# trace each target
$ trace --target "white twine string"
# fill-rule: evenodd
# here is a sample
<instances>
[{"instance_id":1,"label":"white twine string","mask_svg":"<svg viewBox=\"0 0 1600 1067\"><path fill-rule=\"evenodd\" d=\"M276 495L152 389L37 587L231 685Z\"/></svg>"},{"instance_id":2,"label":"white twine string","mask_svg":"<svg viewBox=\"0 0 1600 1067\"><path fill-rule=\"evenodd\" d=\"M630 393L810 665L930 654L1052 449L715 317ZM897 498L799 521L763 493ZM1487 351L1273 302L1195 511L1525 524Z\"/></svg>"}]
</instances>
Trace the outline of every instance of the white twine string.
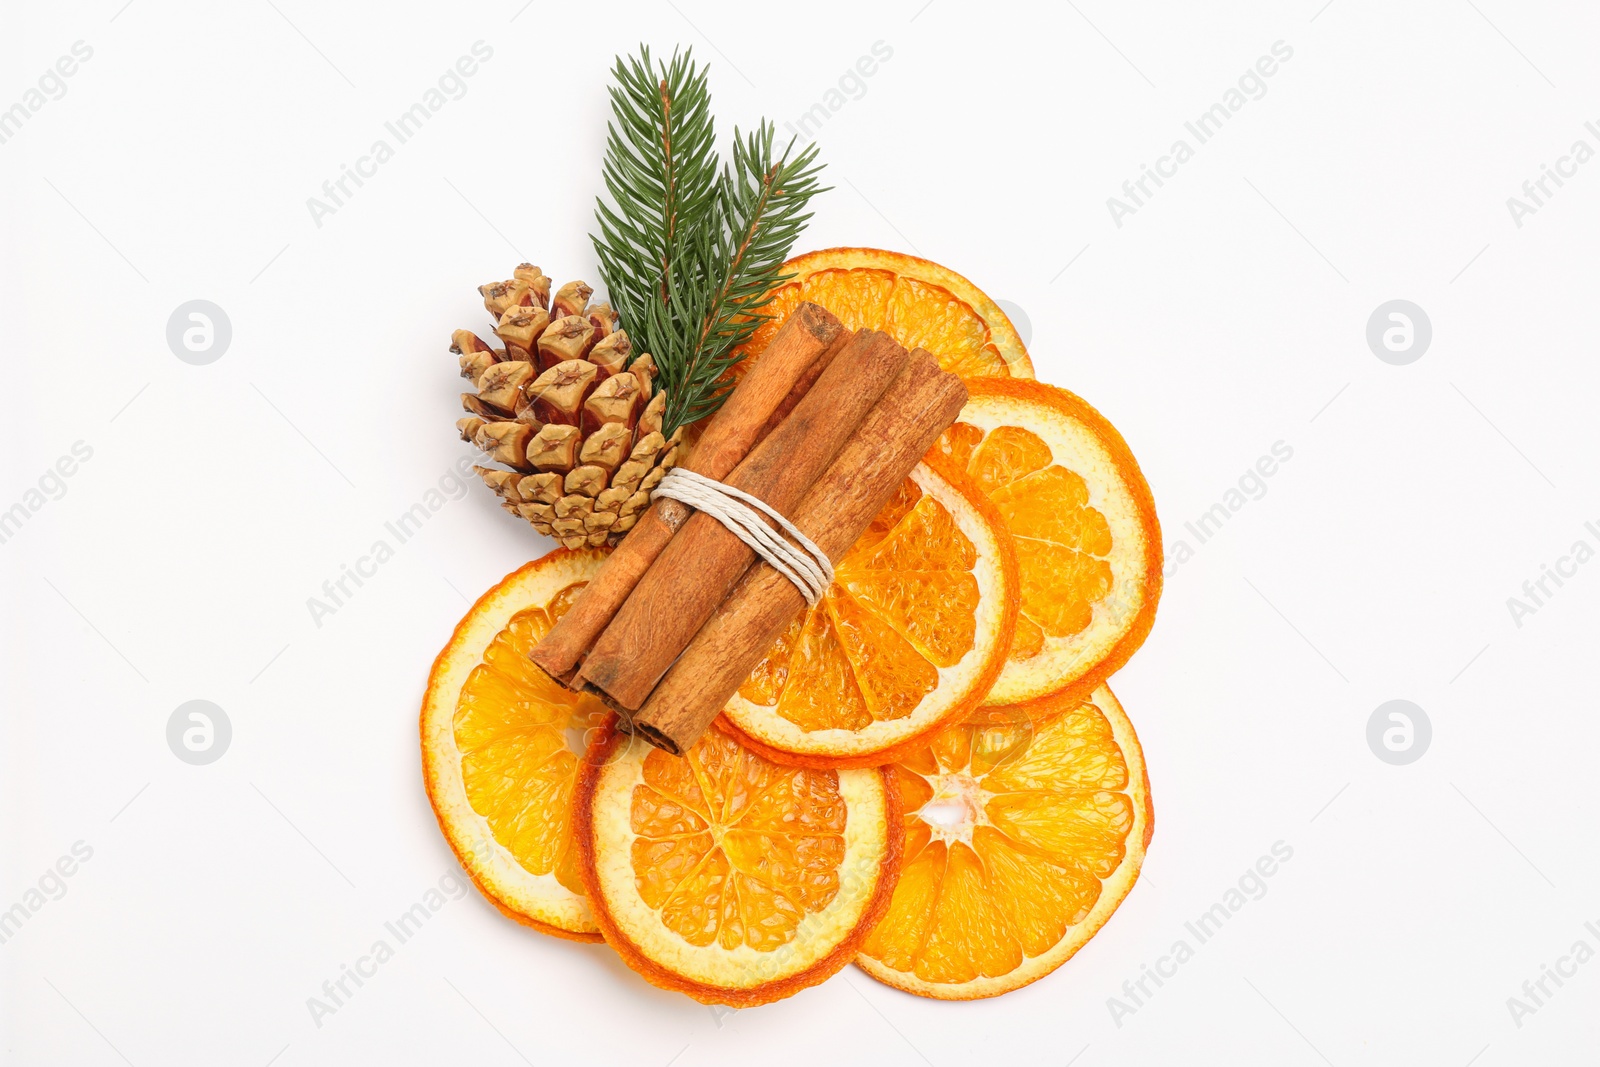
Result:
<instances>
[{"instance_id":1,"label":"white twine string","mask_svg":"<svg viewBox=\"0 0 1600 1067\"><path fill-rule=\"evenodd\" d=\"M740 490L681 467L673 467L653 490L653 495L677 500L715 518L799 589L809 605L815 605L833 581L834 569L828 556L785 517L761 500ZM764 522L757 511L771 518L792 541L786 540Z\"/></svg>"}]
</instances>

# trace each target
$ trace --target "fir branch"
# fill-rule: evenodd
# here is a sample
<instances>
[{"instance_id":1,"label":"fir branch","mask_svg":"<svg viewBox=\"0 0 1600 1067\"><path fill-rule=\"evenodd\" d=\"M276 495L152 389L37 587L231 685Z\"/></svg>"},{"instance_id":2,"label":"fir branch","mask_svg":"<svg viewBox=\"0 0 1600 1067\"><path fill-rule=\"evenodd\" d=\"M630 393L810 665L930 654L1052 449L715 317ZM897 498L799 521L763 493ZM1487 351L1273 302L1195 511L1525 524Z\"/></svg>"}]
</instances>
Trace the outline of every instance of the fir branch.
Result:
<instances>
[{"instance_id":1,"label":"fir branch","mask_svg":"<svg viewBox=\"0 0 1600 1067\"><path fill-rule=\"evenodd\" d=\"M764 121L749 136L734 132L733 161L718 172L705 69L695 67L687 52L653 68L648 49L641 47L640 57L616 63L604 175L611 206L601 199L596 209L600 232L593 240L609 296L640 350L653 354L667 400L663 429L668 433L717 411L731 386L724 374L739 358L737 350L769 316L761 312L774 288L788 280L779 270L810 215L804 210L819 188L815 146L796 151L794 140L774 158L774 126Z\"/></svg>"},{"instance_id":2,"label":"fir branch","mask_svg":"<svg viewBox=\"0 0 1600 1067\"><path fill-rule=\"evenodd\" d=\"M616 209L599 199L596 211L600 234L592 239L611 302L629 328L650 318L648 306L666 300L685 228L693 228L714 204L718 168L706 70L695 68L689 53L675 54L670 64L653 65L648 48L642 46L638 58L618 59L610 92L614 119L609 125L603 180ZM652 338L641 330L641 351L650 351Z\"/></svg>"},{"instance_id":3,"label":"fir branch","mask_svg":"<svg viewBox=\"0 0 1600 1067\"><path fill-rule=\"evenodd\" d=\"M723 374L739 357L736 351L769 316L761 313L771 292L790 277L779 273L794 241L812 215L804 212L811 197L822 190L816 181L821 170L814 145L795 153L792 139L780 158L773 158L774 125L764 121L745 138L735 128L732 166L725 166L717 187L716 224L695 251L703 288L694 309L680 308L695 330L677 390L668 385L667 422L674 426L695 421L717 410L730 387Z\"/></svg>"}]
</instances>

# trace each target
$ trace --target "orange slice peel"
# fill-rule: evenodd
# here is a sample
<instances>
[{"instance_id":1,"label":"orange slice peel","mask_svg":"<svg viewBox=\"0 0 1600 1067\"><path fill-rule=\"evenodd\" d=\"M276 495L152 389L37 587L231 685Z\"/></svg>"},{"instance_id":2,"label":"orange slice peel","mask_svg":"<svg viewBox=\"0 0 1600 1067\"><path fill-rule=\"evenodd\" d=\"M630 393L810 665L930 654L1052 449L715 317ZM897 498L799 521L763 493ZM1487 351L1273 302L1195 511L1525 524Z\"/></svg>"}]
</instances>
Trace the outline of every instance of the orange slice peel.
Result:
<instances>
[{"instance_id":1,"label":"orange slice peel","mask_svg":"<svg viewBox=\"0 0 1600 1067\"><path fill-rule=\"evenodd\" d=\"M433 665L420 716L424 783L438 822L458 861L480 891L504 914L522 924L558 937L595 943L602 939L583 890L572 832L571 799L587 731L597 729L609 713L595 697L570 692L549 679L526 656L598 568L605 552L557 550L505 577L472 606Z\"/></svg>"},{"instance_id":2,"label":"orange slice peel","mask_svg":"<svg viewBox=\"0 0 1600 1067\"><path fill-rule=\"evenodd\" d=\"M779 766L714 729L678 758L607 728L591 747L580 773L575 809L583 878L600 931L627 964L653 984L706 1002L746 1007L775 1001L823 981L849 963L888 907L901 862L902 817L893 769L822 770Z\"/></svg>"},{"instance_id":3,"label":"orange slice peel","mask_svg":"<svg viewBox=\"0 0 1600 1067\"><path fill-rule=\"evenodd\" d=\"M791 279L774 290L762 313L773 317L762 324L743 348L747 356L761 353L795 306L804 301L816 302L834 314L851 330L867 328L882 330L908 349L923 347L939 359L942 368L962 376L1005 376L1030 379L1035 375L1025 347L1013 324L994 300L961 275L932 261L896 252L872 248L842 247L816 251L791 258L780 270Z\"/></svg>"},{"instance_id":4,"label":"orange slice peel","mask_svg":"<svg viewBox=\"0 0 1600 1067\"><path fill-rule=\"evenodd\" d=\"M1133 656L1152 628L1162 585L1162 550L1158 520L1149 488L1129 448L1115 428L1088 403L1068 391L1036 382L990 378L968 380L969 402L934 447L950 465L967 473L998 508L1015 543L1021 580L1019 616L1009 659L986 702L1035 706L1036 714L1047 714L1053 698L1085 698Z\"/></svg>"},{"instance_id":5,"label":"orange slice peel","mask_svg":"<svg viewBox=\"0 0 1600 1067\"><path fill-rule=\"evenodd\" d=\"M1004 668L1016 620L1019 588L1016 556L999 511L971 481L930 452L930 460L919 464L852 549L835 564L835 580L816 606L802 612L726 706L717 724L750 748L778 763L829 768L880 766L947 724L977 709Z\"/></svg>"},{"instance_id":6,"label":"orange slice peel","mask_svg":"<svg viewBox=\"0 0 1600 1067\"><path fill-rule=\"evenodd\" d=\"M1148 776L1134 729L1110 690L1102 685L1087 702L1060 701L1045 718L990 713L986 722L951 726L896 766L907 835L902 871L889 912L867 940L856 963L873 978L908 992L937 999L964 1000L995 996L1028 985L1058 968L1099 931L1135 884L1154 828Z\"/></svg>"}]
</instances>

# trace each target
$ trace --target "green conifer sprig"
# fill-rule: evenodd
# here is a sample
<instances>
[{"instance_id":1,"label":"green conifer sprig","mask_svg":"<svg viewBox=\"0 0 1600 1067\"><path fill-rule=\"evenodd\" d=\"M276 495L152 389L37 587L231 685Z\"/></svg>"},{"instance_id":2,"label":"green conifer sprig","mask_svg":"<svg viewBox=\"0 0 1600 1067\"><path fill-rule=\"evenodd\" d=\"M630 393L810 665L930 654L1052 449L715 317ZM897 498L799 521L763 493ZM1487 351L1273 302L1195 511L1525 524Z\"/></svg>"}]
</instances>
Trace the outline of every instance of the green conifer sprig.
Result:
<instances>
[{"instance_id":1,"label":"green conifer sprig","mask_svg":"<svg viewBox=\"0 0 1600 1067\"><path fill-rule=\"evenodd\" d=\"M689 52L675 53L670 63L653 65L648 48L641 46L639 56L617 61L603 175L608 196L597 201L598 234L592 238L610 300L641 351L653 354L667 399L664 428L668 434L717 410L730 387L723 374L738 358L736 351L768 317L761 312L772 289L787 279L779 269L810 216L805 210L812 196L821 191L815 145L797 151L792 139L779 156L774 149L775 127L764 121L746 136L734 130L732 163L719 166L705 67L696 67Z\"/></svg>"}]
</instances>

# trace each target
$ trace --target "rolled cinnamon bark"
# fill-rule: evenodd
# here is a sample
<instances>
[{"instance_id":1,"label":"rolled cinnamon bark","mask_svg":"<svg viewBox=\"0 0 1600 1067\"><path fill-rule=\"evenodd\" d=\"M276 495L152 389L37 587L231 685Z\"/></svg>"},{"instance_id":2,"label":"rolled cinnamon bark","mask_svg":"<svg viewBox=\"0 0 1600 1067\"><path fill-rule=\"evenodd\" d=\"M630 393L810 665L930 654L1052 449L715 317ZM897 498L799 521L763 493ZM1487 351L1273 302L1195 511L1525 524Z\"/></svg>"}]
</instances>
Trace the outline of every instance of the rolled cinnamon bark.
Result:
<instances>
[{"instance_id":1,"label":"rolled cinnamon bark","mask_svg":"<svg viewBox=\"0 0 1600 1067\"><path fill-rule=\"evenodd\" d=\"M822 306L807 302L796 308L705 429L683 466L692 471L717 480L724 479L772 427L776 413L790 409L816 379L816 373L851 336L835 317ZM568 610L530 654L534 663L561 683L573 685L577 666L657 557L691 515L693 509L675 500L657 499L615 549Z\"/></svg>"},{"instance_id":2,"label":"rolled cinnamon bark","mask_svg":"<svg viewBox=\"0 0 1600 1067\"><path fill-rule=\"evenodd\" d=\"M842 557L858 539L919 460L957 416L968 397L960 378L940 370L934 358L919 348L908 367L886 393L829 468L795 509L791 520L833 560ZM678 756L697 741L806 602L795 585L763 561L749 569L723 604L690 643L633 718L633 733Z\"/></svg>"},{"instance_id":3,"label":"rolled cinnamon bark","mask_svg":"<svg viewBox=\"0 0 1600 1067\"><path fill-rule=\"evenodd\" d=\"M640 581L584 660L577 677L607 699L624 717L642 704L660 678L756 558L755 552L713 516L698 512L689 518ZM863 329L840 351L792 413L723 481L760 499L782 514L787 514L817 480L910 359L907 351L882 332Z\"/></svg>"},{"instance_id":4,"label":"rolled cinnamon bark","mask_svg":"<svg viewBox=\"0 0 1600 1067\"><path fill-rule=\"evenodd\" d=\"M789 393L770 414L750 447L760 443L783 422L808 392L837 355L854 336L852 332L842 328L839 336L809 365L795 382ZM671 501L681 507L688 508L680 502Z\"/></svg>"}]
</instances>

